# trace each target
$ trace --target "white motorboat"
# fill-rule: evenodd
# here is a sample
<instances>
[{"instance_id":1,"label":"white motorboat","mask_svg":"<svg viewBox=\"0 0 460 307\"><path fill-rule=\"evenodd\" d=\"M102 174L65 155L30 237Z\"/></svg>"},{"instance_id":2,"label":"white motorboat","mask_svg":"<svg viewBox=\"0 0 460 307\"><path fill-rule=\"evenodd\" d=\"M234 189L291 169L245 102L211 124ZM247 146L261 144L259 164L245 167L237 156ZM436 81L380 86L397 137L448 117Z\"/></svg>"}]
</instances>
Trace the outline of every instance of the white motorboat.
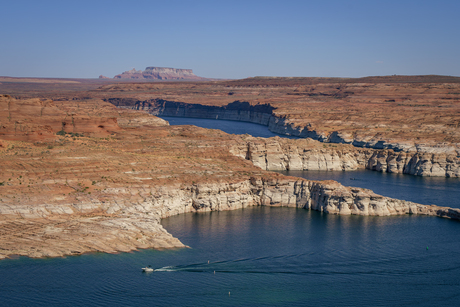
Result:
<instances>
[{"instance_id":1,"label":"white motorboat","mask_svg":"<svg viewBox=\"0 0 460 307\"><path fill-rule=\"evenodd\" d=\"M152 272L155 270L150 266L142 268L142 271L145 272Z\"/></svg>"}]
</instances>

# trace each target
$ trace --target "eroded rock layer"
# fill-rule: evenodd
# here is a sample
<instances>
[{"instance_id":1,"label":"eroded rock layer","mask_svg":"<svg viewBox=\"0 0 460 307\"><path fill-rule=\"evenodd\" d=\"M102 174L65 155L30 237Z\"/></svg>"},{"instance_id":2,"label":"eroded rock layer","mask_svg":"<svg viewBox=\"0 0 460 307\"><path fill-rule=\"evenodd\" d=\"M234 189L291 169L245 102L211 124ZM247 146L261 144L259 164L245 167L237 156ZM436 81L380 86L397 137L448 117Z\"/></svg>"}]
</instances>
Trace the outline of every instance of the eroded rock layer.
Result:
<instances>
[{"instance_id":1,"label":"eroded rock layer","mask_svg":"<svg viewBox=\"0 0 460 307\"><path fill-rule=\"evenodd\" d=\"M409 83L392 85L391 78L380 82L368 79L346 84L340 80L255 78L251 80L199 83L118 83L97 87L93 82L37 83L29 91L25 89L27 80L2 81L2 88L16 91L15 97L32 98L22 100L6 96L0 97L0 258L16 255L24 255L34 257L67 255L98 251L107 252L127 251L142 248L165 248L184 247L181 242L166 232L160 225L160 219L179 213L235 209L258 205L306 208L332 214L384 215L407 214L423 214L459 219L459 209L448 208L449 204L430 206L379 196L368 190L344 187L333 181L318 182L288 177L265 171L272 169L350 169L361 168L426 175L458 176L457 144L459 140L458 118L459 84L454 80L447 84ZM263 140L189 126L171 126L152 115L126 108L145 110L138 102L164 106L165 112L197 112L186 105L201 104L209 114L262 123L273 118L281 122L274 127L305 130L339 141L362 140L370 144L407 144L395 150L358 149L346 144L326 144L308 140L287 141L278 138ZM101 100L120 96L122 100L132 99L133 105L126 104L122 110ZM173 101L188 101L184 105Z\"/></svg>"},{"instance_id":2,"label":"eroded rock layer","mask_svg":"<svg viewBox=\"0 0 460 307\"><path fill-rule=\"evenodd\" d=\"M184 103L184 102L169 101L157 98L142 101L134 98L108 98L107 101L119 107L128 109L143 110L148 112L154 115L228 120L250 122L267 126L270 131L283 135L295 136L301 138L310 138L327 143L335 143L350 144L356 147L380 149L392 149L395 151L438 153L456 154L460 155L460 148L458 144L440 143L436 143L426 144L422 142L416 143L409 139L396 141L384 138L382 133L377 134L379 137L360 136L359 134L350 132L337 130L325 131L310 123L304 125L300 125L287 116L278 114L277 108L270 104L251 104L246 101L235 101L223 106ZM457 132L453 128L445 128L452 131L451 135Z\"/></svg>"},{"instance_id":3,"label":"eroded rock layer","mask_svg":"<svg viewBox=\"0 0 460 307\"><path fill-rule=\"evenodd\" d=\"M359 188L347 188L333 181L319 182L290 178L275 179L254 177L249 180L233 183L198 184L179 188L175 186L156 188L146 185L107 189L104 194L112 196L104 201L92 196L81 197L77 203L43 204L10 206L0 202L0 226L2 237L0 244L0 258L16 255L24 255L32 257L59 256L95 251L109 252L128 251L140 248L162 248L185 247L182 243L164 230L159 219L182 213L233 210L257 205L270 206L283 206L310 209L332 214L384 216L406 214L418 214L460 219L460 210L443 207L423 205L376 195L372 191Z\"/></svg>"},{"instance_id":4,"label":"eroded rock layer","mask_svg":"<svg viewBox=\"0 0 460 307\"><path fill-rule=\"evenodd\" d=\"M91 99L80 101L74 105L48 99L40 99L36 98L19 100L7 95L0 95L0 139L22 141L42 141L57 139L57 132L73 134L77 133L90 135L104 137L117 132L123 127L134 127L168 125L167 122L159 118L147 114L114 108L111 104L98 100Z\"/></svg>"},{"instance_id":5,"label":"eroded rock layer","mask_svg":"<svg viewBox=\"0 0 460 307\"><path fill-rule=\"evenodd\" d=\"M290 78L260 77L237 80L225 80L209 82L127 82L99 80L51 80L2 78L0 91L20 97L31 97L69 99L88 97L103 99L118 98L146 102L158 100L177 102L192 106L222 107L229 119L248 118L256 122L264 122L271 115L264 112L253 112L248 116L245 109L231 114L226 106L236 101L246 102L252 107L269 104L273 109L269 126L274 132L313 138L325 142L353 144L358 147L436 153L460 154L460 77L432 76L395 76L352 78ZM222 118L222 112L215 113L213 108L202 108L202 112ZM169 112L181 111L180 107ZM188 107L186 112L193 113Z\"/></svg>"},{"instance_id":6,"label":"eroded rock layer","mask_svg":"<svg viewBox=\"0 0 460 307\"><path fill-rule=\"evenodd\" d=\"M313 152L325 145L311 140L300 140L305 146L277 138L265 140L244 136L229 135L220 131L204 129L192 126L170 126L150 115L140 111L118 109L99 100L47 101L41 116L26 116L40 100L19 101L5 96L2 101L6 106L0 120L5 125L0 144L0 258L21 254L33 257L69 255L95 251L108 252L127 251L143 248L168 248L183 247L182 243L161 228L160 219L180 213L230 210L260 205L271 206L285 206L310 209L332 214L384 215L405 214L426 214L458 219L458 210L445 207L427 206L380 196L368 190L344 187L334 181L318 182L284 176L260 169L262 161L257 155L264 155L265 167L281 163L286 158L279 154L289 146ZM47 121L60 123L71 112L75 119L84 114L89 117L88 125L71 125L73 130L62 132L62 127L51 128L50 138L37 141L23 138L28 129L14 131L14 123L22 118L28 123L25 127L38 127L45 124L43 114L50 114ZM103 134L88 131L100 118L113 117L117 126ZM327 153L332 157L345 154L331 152ZM345 153L347 145L336 145ZM289 163L295 165L292 154Z\"/></svg>"},{"instance_id":7,"label":"eroded rock layer","mask_svg":"<svg viewBox=\"0 0 460 307\"><path fill-rule=\"evenodd\" d=\"M372 146L367 143L365 147L389 147L384 149L365 148L360 144L340 145L339 149L330 143L345 143L335 138L338 134L334 133L329 139L323 139L312 131L307 134L303 133L297 135L328 142L323 146L307 140L289 140L280 138L250 142L234 149L234 154L252 161L255 165L267 170L347 170L364 169L393 173L400 173L423 176L460 177L460 154L448 148L421 147L410 150L403 150L391 144L383 144ZM126 99L112 98L107 101L122 108L141 110L157 115L199 118L221 119L251 122L265 125L279 133L291 135L293 131L286 132L286 126L284 120L276 117L273 113L274 108L269 105L251 105L247 102L236 101L226 106L214 106L194 105L157 99L149 101L139 101L135 99Z\"/></svg>"},{"instance_id":8,"label":"eroded rock layer","mask_svg":"<svg viewBox=\"0 0 460 307\"><path fill-rule=\"evenodd\" d=\"M246 142L233 146L231 152L239 157L247 159L257 166L265 170L307 170L342 171L364 169L383 172L408 174L422 176L460 177L460 157L455 154L419 152L396 152L390 149L382 150L359 148L349 145L322 144L311 139L301 140L287 139L276 137L267 139L259 138L246 138Z\"/></svg>"}]
</instances>

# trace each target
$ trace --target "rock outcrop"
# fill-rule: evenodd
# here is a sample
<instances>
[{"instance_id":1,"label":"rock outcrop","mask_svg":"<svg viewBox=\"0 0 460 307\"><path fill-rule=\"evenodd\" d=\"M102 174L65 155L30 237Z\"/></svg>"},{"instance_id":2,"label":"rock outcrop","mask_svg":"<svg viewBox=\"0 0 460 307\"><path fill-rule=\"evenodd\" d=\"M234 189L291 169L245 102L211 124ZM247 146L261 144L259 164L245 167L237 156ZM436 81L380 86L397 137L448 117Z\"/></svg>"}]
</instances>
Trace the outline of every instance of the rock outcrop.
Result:
<instances>
[{"instance_id":1,"label":"rock outcrop","mask_svg":"<svg viewBox=\"0 0 460 307\"><path fill-rule=\"evenodd\" d=\"M249 180L233 183L216 183L189 185L181 188L174 186L155 187L146 185L132 186L128 188L110 188L104 193L112 199L102 202L95 197L87 196L81 198L78 204L67 203L53 204L19 205L12 207L0 202L2 238L0 246L0 258L16 255L24 255L32 257L57 256L95 251L109 252L126 251L142 248L163 248L184 247L182 243L164 230L159 219L183 213L232 210L253 206L281 206L310 209L332 214L351 215L370 215L383 216L407 214L431 215L460 220L460 210L446 207L428 206L381 196L365 189L345 187L334 181L317 182L287 177L283 179L253 177Z\"/></svg>"},{"instance_id":2,"label":"rock outcrop","mask_svg":"<svg viewBox=\"0 0 460 307\"><path fill-rule=\"evenodd\" d=\"M316 141L299 139L295 140L276 137L271 139L255 138L247 138L247 142L233 146L230 151L237 156L249 160L255 165L265 170L307 170L342 171L362 169L392 173L401 173L422 176L460 177L460 157L454 154L417 152L396 152L390 149L382 150L361 148L357 148L350 145L342 145L322 144Z\"/></svg>"},{"instance_id":3,"label":"rock outcrop","mask_svg":"<svg viewBox=\"0 0 460 307\"><path fill-rule=\"evenodd\" d=\"M66 112L58 108L53 101L47 99L43 100L38 98L25 100L17 100L10 97L4 96L0 98L0 138L7 140L38 141L56 138L56 132L61 131L68 133L78 132L83 133L90 133L100 135L107 135L113 132L120 130L116 118L108 116L88 116L87 114Z\"/></svg>"},{"instance_id":4,"label":"rock outcrop","mask_svg":"<svg viewBox=\"0 0 460 307\"><path fill-rule=\"evenodd\" d=\"M8 140L37 141L51 140L56 139L56 132L72 134L73 133L85 134L97 136L106 136L119 131L123 127L157 126L168 125L166 121L146 113L127 110L121 111L110 104L100 101L74 101L73 105L69 104L64 108L58 106L61 102L53 101L49 99L41 99L37 98L21 100L13 98L7 95L0 95L0 139ZM99 102L99 106L96 109L92 103Z\"/></svg>"},{"instance_id":5,"label":"rock outcrop","mask_svg":"<svg viewBox=\"0 0 460 307\"><path fill-rule=\"evenodd\" d=\"M162 67L146 67L145 71L133 69L126 71L121 74L115 76L114 79L137 79L141 80L145 79L150 80L192 80L196 81L203 80L207 80L207 79L195 75L191 69L181 69Z\"/></svg>"}]
</instances>

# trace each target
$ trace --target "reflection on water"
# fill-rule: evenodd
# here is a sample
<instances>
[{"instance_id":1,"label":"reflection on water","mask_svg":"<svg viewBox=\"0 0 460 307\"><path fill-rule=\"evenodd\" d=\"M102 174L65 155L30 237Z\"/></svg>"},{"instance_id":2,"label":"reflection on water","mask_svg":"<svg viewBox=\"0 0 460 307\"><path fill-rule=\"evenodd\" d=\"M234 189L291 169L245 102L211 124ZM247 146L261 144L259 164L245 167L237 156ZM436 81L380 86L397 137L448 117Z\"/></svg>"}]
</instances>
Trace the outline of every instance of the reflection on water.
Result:
<instances>
[{"instance_id":1,"label":"reflection on water","mask_svg":"<svg viewBox=\"0 0 460 307\"><path fill-rule=\"evenodd\" d=\"M54 259L22 259L0 261L0 300L4 306L85 306L89 305L140 306L152 305L159 306L302 306L309 305L336 306L437 305L456 305L460 292L460 222L434 217L412 216L376 217L327 215L320 212L289 208L253 207L233 211L178 215L163 220L163 226L191 248L162 251L149 250L115 255L95 254ZM140 272L148 264L158 270L148 274ZM450 294L433 296L434 293Z\"/></svg>"},{"instance_id":2,"label":"reflection on water","mask_svg":"<svg viewBox=\"0 0 460 307\"><path fill-rule=\"evenodd\" d=\"M300 305L308 299L310 303L330 305L380 305L414 303L424 305L443 303L433 299L428 292L446 286L452 290L460 288L456 275L460 270L460 253L460 222L432 217L408 216L378 217L326 215L318 212L296 209L259 207L233 211L177 216L163 221L165 228L194 249L197 254L207 254L211 264L204 261L182 266L178 270L217 272L239 276L238 280L251 291L260 292L266 287L266 297L284 294L292 298L289 304ZM239 289L249 295L246 304L259 302L243 289ZM274 281L280 290L274 293L270 287ZM452 298L445 298L448 302L453 303ZM251 282L258 284L249 286Z\"/></svg>"},{"instance_id":3,"label":"reflection on water","mask_svg":"<svg viewBox=\"0 0 460 307\"><path fill-rule=\"evenodd\" d=\"M428 205L434 204L440 206L446 206L456 208L460 208L460 178L432 177L425 177L400 174L384 173L366 170L358 171L280 171L282 174L314 180L335 180L346 186L352 186L365 188L373 190L375 193L394 198L406 200Z\"/></svg>"}]
</instances>

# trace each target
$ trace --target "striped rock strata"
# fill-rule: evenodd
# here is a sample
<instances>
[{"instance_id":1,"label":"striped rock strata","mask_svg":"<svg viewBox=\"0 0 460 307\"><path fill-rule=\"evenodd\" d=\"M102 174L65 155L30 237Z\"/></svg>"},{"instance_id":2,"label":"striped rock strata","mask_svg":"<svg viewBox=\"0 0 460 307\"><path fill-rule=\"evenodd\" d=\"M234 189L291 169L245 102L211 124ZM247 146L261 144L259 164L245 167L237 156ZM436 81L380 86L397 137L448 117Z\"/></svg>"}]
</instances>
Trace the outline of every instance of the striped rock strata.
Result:
<instances>
[{"instance_id":1,"label":"striped rock strata","mask_svg":"<svg viewBox=\"0 0 460 307\"><path fill-rule=\"evenodd\" d=\"M95 196L88 195L80 198L78 204L29 204L12 206L5 203L0 203L0 258L16 255L35 257L51 257L99 251L106 252L128 251L143 248L175 248L184 246L179 240L171 236L160 224L160 219L183 213L231 210L260 205L267 206L283 206L316 210L330 214L353 215L370 215L383 216L409 214L431 215L460 220L460 209L435 206L428 206L381 196L365 189L345 187L334 181L319 182L287 177L280 179L254 178L236 183L217 183L201 184L184 187L173 187L132 186L128 188L110 188L105 191L105 201L101 201Z\"/></svg>"},{"instance_id":2,"label":"striped rock strata","mask_svg":"<svg viewBox=\"0 0 460 307\"><path fill-rule=\"evenodd\" d=\"M391 149L381 150L365 148L359 148L349 145L343 145L322 144L313 140L292 140L275 137L270 139L256 138L247 138L246 142L232 147L231 152L235 155L251 161L255 165L265 170L338 170L345 171L349 170L366 169L383 172L400 173L423 176L460 177L460 157L452 153L402 152L395 152Z\"/></svg>"}]
</instances>

